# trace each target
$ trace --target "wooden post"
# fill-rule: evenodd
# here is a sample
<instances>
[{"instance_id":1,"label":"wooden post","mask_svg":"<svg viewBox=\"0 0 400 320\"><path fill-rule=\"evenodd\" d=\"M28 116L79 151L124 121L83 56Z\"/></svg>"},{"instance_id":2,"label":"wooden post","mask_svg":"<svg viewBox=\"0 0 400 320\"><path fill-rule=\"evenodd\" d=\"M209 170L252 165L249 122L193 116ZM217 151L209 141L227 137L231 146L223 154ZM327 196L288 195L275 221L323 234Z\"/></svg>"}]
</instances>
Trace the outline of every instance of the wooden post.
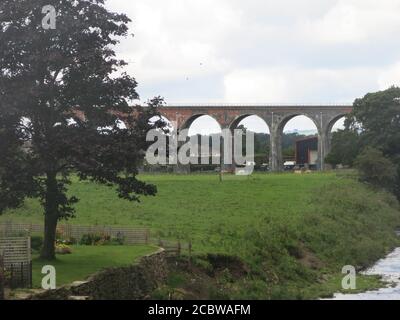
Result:
<instances>
[{"instance_id":1,"label":"wooden post","mask_svg":"<svg viewBox=\"0 0 400 320\"><path fill-rule=\"evenodd\" d=\"M14 288L14 282L15 278L14 273L14 264L11 263L10 266L10 272L11 270L10 274L11 272L10 277L10 287L13 288Z\"/></svg>"},{"instance_id":2,"label":"wooden post","mask_svg":"<svg viewBox=\"0 0 400 320\"><path fill-rule=\"evenodd\" d=\"M25 287L25 281L24 272L25 270L24 266L24 262L21 262L20 265L20 282L18 286L21 287Z\"/></svg>"},{"instance_id":3,"label":"wooden post","mask_svg":"<svg viewBox=\"0 0 400 320\"><path fill-rule=\"evenodd\" d=\"M32 276L33 278L32 269L32 261L30 261L29 264L29 288L32 289L33 285L33 280Z\"/></svg>"},{"instance_id":4,"label":"wooden post","mask_svg":"<svg viewBox=\"0 0 400 320\"><path fill-rule=\"evenodd\" d=\"M180 240L178 240L177 249L178 256L180 256L181 252L181 244Z\"/></svg>"},{"instance_id":5,"label":"wooden post","mask_svg":"<svg viewBox=\"0 0 400 320\"><path fill-rule=\"evenodd\" d=\"M189 257L188 262L189 260L189 267L191 267L192 257L192 244L191 240L189 240L188 247L188 251Z\"/></svg>"},{"instance_id":6,"label":"wooden post","mask_svg":"<svg viewBox=\"0 0 400 320\"><path fill-rule=\"evenodd\" d=\"M12 234L12 222L11 220L7 220L5 224L5 237L10 237Z\"/></svg>"},{"instance_id":7,"label":"wooden post","mask_svg":"<svg viewBox=\"0 0 400 320\"><path fill-rule=\"evenodd\" d=\"M146 229L145 234L145 243L148 244L149 242L149 231L150 230Z\"/></svg>"},{"instance_id":8,"label":"wooden post","mask_svg":"<svg viewBox=\"0 0 400 320\"><path fill-rule=\"evenodd\" d=\"M0 253L0 300L5 300L5 296L4 291L5 283L4 266L3 252L1 250Z\"/></svg>"}]
</instances>

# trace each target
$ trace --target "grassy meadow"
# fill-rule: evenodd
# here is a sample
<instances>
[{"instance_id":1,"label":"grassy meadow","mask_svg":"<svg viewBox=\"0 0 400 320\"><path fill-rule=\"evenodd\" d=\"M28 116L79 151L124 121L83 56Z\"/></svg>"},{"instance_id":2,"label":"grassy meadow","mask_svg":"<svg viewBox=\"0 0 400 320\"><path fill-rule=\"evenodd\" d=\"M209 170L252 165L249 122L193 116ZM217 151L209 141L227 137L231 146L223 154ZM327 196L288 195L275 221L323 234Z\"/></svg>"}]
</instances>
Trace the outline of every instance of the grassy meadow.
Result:
<instances>
[{"instance_id":1,"label":"grassy meadow","mask_svg":"<svg viewBox=\"0 0 400 320\"><path fill-rule=\"evenodd\" d=\"M349 264L361 269L371 264L400 243L393 231L400 224L399 203L390 194L370 189L351 178L332 173L290 174L254 174L250 176L239 176L225 175L222 184L216 174L178 175L169 174L151 175L140 175L141 179L158 186L158 194L154 197L142 197L140 203L133 203L120 199L111 188L73 179L70 192L82 200L76 205L76 217L69 222L76 224L123 225L150 227L153 237L188 240L192 240L195 253L220 253L238 256L247 263L252 271L250 276L240 280L229 287L230 297L243 298L312 298L339 290L341 266ZM0 221L11 219L21 221L42 222L41 208L36 200L27 200L24 206L0 216ZM377 279L360 277L360 285L367 287L376 286Z\"/></svg>"},{"instance_id":2,"label":"grassy meadow","mask_svg":"<svg viewBox=\"0 0 400 320\"><path fill-rule=\"evenodd\" d=\"M216 250L237 233L247 231L266 219L270 218L281 221L294 222L308 212L312 206L311 198L320 188L336 179L334 174L314 174L303 176L288 174L255 174L250 177L226 175L221 184L217 175L144 175L139 178L157 186L158 194L154 197L142 197L140 203L133 203L118 198L115 192L110 188L73 178L73 183L70 187L70 194L76 195L80 200L76 207L76 217L68 223L86 225L104 225L141 226L151 228L153 236L188 239L192 238L198 249ZM0 221L11 219L21 221L43 223L42 209L37 201L28 199L23 207L0 216Z\"/></svg>"}]
</instances>

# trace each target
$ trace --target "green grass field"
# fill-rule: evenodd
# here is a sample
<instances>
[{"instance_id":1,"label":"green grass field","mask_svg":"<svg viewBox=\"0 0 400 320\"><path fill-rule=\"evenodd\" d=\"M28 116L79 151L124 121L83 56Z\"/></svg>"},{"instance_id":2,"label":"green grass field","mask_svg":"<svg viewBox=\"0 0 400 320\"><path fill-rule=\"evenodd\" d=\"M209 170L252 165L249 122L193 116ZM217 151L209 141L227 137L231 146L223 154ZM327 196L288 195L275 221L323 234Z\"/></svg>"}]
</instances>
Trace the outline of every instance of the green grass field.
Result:
<instances>
[{"instance_id":1,"label":"green grass field","mask_svg":"<svg viewBox=\"0 0 400 320\"><path fill-rule=\"evenodd\" d=\"M132 203L118 198L115 192L110 188L86 182L79 182L75 177L69 191L81 199L76 208L76 217L69 222L76 224L122 225L149 227L153 237L192 240L195 253L222 253L239 256L250 265L256 276L239 284L234 297L243 298L293 298L314 297L340 287L340 283L333 280L339 277L342 266L349 264L360 268L368 266L400 243L394 234L394 229L400 225L399 205L393 196L386 193L370 189L353 179L333 173L314 173L305 175L287 174L254 174L249 177L226 175L222 184L216 174L192 175L141 175L141 179L156 185L159 193L154 197L142 197L140 203ZM22 208L8 212L0 217L0 222L11 218L17 221L42 222L41 208L36 200L28 200ZM376 278L372 283L376 287Z\"/></svg>"},{"instance_id":2,"label":"green grass field","mask_svg":"<svg viewBox=\"0 0 400 320\"><path fill-rule=\"evenodd\" d=\"M132 203L118 198L115 192L109 188L87 182L78 182L75 178L69 192L82 200L76 206L77 216L69 222L75 224L88 224L132 226L140 226L149 227L155 236L175 238L180 237L186 239L193 238L196 247L208 250L212 247L217 250L221 245L226 233L235 233L248 230L257 225L266 218L294 221L302 217L304 213L310 210L310 197L320 188L336 179L334 174L314 174L306 176L299 176L291 174L268 175L262 174L256 174L249 177L227 175L221 184L217 175L145 175L140 178L154 184L158 187L158 194L154 197L142 197L140 203ZM10 212L0 217L0 221L9 219L43 223L42 209L36 200L28 200L22 208Z\"/></svg>"},{"instance_id":3,"label":"green grass field","mask_svg":"<svg viewBox=\"0 0 400 320\"><path fill-rule=\"evenodd\" d=\"M44 275L41 272L43 266L50 264L56 268L56 280L57 286L70 283L79 280L83 280L92 274L104 268L130 265L136 261L141 257L147 254L154 252L157 248L153 246L136 245L134 246L72 246L72 254L64 255L57 255L57 261L47 262L39 259L37 254L33 256L32 267L33 288L40 288L42 279Z\"/></svg>"}]
</instances>

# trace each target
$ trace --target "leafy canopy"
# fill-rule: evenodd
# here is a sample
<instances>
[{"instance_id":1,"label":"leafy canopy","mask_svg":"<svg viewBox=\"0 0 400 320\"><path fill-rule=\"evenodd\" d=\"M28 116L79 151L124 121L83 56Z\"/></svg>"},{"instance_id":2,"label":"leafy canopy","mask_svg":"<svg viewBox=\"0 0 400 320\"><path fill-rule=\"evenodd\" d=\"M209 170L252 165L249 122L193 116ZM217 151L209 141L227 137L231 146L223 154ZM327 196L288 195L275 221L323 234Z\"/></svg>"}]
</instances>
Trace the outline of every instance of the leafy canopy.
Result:
<instances>
[{"instance_id":1,"label":"leafy canopy","mask_svg":"<svg viewBox=\"0 0 400 320\"><path fill-rule=\"evenodd\" d=\"M160 97L149 101L149 107L130 106L138 96L136 91L137 81L124 71L127 62L117 58L114 49L121 37L127 37L129 19L126 15L110 12L105 8L103 0L1 0L0 5L0 211L20 205L25 197L38 197L43 204L45 213L58 219L71 217L74 213L73 204L77 202L76 197L67 195L68 178L72 172L84 180L89 179L95 182L117 187L118 196L133 201L139 201L139 195L155 195L156 188L137 179L138 168L148 145L145 139L147 131L154 126L163 126L162 120L150 125L148 119L158 114L156 108L162 104ZM46 5L53 5L57 11L56 30L46 30L42 28L42 8Z\"/></svg>"}]
</instances>

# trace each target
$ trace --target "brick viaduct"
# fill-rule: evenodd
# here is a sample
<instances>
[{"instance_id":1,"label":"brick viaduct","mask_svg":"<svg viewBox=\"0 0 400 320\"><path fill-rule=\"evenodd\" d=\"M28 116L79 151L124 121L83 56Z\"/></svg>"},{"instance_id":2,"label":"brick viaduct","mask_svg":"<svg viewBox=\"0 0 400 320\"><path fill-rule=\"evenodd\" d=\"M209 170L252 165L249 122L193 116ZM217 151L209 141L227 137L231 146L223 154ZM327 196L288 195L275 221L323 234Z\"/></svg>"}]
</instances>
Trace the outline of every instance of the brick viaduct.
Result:
<instances>
[{"instance_id":1,"label":"brick viaduct","mask_svg":"<svg viewBox=\"0 0 400 320\"><path fill-rule=\"evenodd\" d=\"M324 170L324 160L330 149L331 131L334 124L342 117L353 110L351 105L311 105L293 106L289 105L275 106L260 105L254 106L247 105L235 106L229 106L217 105L213 106L205 105L189 105L187 106L164 106L159 109L161 115L170 121L175 128L182 129L189 128L193 121L204 115L210 116L218 122L221 128L227 128L234 129L239 125L240 121L249 116L256 115L265 121L269 128L270 134L270 166L272 171L281 171L283 168L282 145L282 140L283 130L288 121L297 116L302 115L306 116L313 121L318 131L318 169Z\"/></svg>"}]
</instances>

